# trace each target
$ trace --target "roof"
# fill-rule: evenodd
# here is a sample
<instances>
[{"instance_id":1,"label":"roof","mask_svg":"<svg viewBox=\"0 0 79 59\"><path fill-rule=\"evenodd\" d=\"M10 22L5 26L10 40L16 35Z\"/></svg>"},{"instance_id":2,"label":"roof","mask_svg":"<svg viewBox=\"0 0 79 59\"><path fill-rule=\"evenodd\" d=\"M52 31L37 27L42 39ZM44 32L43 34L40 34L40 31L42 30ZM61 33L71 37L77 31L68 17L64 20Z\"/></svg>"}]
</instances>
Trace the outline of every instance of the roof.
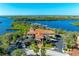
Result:
<instances>
[{"instance_id":1,"label":"roof","mask_svg":"<svg viewBox=\"0 0 79 59\"><path fill-rule=\"evenodd\" d=\"M50 30L40 29L36 29L35 31L36 33L45 34L51 34L56 33L54 31Z\"/></svg>"},{"instance_id":2,"label":"roof","mask_svg":"<svg viewBox=\"0 0 79 59\"><path fill-rule=\"evenodd\" d=\"M35 32L36 36L35 34L36 38L43 38L45 34L51 34L55 33L51 30L40 29L36 29Z\"/></svg>"},{"instance_id":3,"label":"roof","mask_svg":"<svg viewBox=\"0 0 79 59\"><path fill-rule=\"evenodd\" d=\"M30 28L29 32L26 33L28 34L35 34L35 32L33 28Z\"/></svg>"},{"instance_id":4,"label":"roof","mask_svg":"<svg viewBox=\"0 0 79 59\"><path fill-rule=\"evenodd\" d=\"M27 34L35 34L35 38L39 39L44 37L45 34L54 34L55 32L51 30L43 29L38 29L34 30L31 28Z\"/></svg>"},{"instance_id":5,"label":"roof","mask_svg":"<svg viewBox=\"0 0 79 59\"><path fill-rule=\"evenodd\" d=\"M79 56L79 49L74 49L70 51L69 54L72 56Z\"/></svg>"}]
</instances>

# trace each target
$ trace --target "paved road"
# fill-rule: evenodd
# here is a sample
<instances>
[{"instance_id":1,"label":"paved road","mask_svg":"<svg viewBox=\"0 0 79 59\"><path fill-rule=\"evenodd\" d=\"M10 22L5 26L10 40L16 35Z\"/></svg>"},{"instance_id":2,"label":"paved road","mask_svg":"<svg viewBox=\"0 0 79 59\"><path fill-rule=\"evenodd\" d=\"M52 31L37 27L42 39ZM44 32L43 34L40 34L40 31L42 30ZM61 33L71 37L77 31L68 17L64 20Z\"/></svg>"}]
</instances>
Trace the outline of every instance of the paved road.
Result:
<instances>
[{"instance_id":1,"label":"paved road","mask_svg":"<svg viewBox=\"0 0 79 59\"><path fill-rule=\"evenodd\" d=\"M68 54L64 53L63 53L56 51L47 50L46 55L51 56L70 56Z\"/></svg>"},{"instance_id":2,"label":"paved road","mask_svg":"<svg viewBox=\"0 0 79 59\"><path fill-rule=\"evenodd\" d=\"M50 50L46 50L46 55L49 56L68 56L70 55L66 53L62 53L54 50L48 49ZM26 49L27 56L28 55L35 55L34 51L32 50Z\"/></svg>"}]
</instances>

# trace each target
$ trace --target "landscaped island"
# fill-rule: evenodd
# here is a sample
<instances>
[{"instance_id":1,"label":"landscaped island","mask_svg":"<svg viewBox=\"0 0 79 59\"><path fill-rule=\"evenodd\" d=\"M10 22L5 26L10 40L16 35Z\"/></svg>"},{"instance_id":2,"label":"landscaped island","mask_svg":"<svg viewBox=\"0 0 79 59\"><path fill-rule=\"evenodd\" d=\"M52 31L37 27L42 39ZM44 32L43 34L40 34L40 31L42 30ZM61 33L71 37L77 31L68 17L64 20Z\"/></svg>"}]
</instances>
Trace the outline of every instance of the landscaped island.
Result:
<instances>
[{"instance_id":1,"label":"landscaped island","mask_svg":"<svg viewBox=\"0 0 79 59\"><path fill-rule=\"evenodd\" d=\"M75 22L73 23L72 24L72 25L79 26L79 22Z\"/></svg>"}]
</instances>

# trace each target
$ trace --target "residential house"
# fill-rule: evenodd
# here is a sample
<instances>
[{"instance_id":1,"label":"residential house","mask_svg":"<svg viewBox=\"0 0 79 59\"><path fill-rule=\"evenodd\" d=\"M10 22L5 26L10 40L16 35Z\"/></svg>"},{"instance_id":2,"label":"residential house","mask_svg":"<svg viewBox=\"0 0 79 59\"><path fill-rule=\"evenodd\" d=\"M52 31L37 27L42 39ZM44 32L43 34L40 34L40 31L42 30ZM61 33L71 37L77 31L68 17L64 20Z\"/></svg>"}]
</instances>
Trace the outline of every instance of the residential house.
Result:
<instances>
[{"instance_id":1,"label":"residential house","mask_svg":"<svg viewBox=\"0 0 79 59\"><path fill-rule=\"evenodd\" d=\"M54 34L56 33L52 30L42 29L35 29L35 31L32 27L27 34L30 35L35 36L35 40L38 40L39 41L43 39L45 35L46 37L46 35L49 36Z\"/></svg>"},{"instance_id":2,"label":"residential house","mask_svg":"<svg viewBox=\"0 0 79 59\"><path fill-rule=\"evenodd\" d=\"M37 42L38 47L41 48L43 45L43 40L46 40L44 38L46 37L44 36L49 36L54 34L56 33L52 30L42 29L35 29L35 30L32 28L31 27L28 33L27 31L27 34L33 37Z\"/></svg>"}]
</instances>

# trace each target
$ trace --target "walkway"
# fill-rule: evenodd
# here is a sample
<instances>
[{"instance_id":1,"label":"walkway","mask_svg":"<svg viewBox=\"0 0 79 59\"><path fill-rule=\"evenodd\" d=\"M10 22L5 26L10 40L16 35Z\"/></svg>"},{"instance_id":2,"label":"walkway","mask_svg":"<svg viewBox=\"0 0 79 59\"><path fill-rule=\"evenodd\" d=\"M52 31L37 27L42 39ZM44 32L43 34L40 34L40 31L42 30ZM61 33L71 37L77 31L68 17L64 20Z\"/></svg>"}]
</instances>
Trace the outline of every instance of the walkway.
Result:
<instances>
[{"instance_id":1,"label":"walkway","mask_svg":"<svg viewBox=\"0 0 79 59\"><path fill-rule=\"evenodd\" d=\"M47 50L46 51L46 56L68 56L70 55L66 53L62 53L51 49ZM26 49L26 51L27 55L34 56L35 54L33 50Z\"/></svg>"}]
</instances>

